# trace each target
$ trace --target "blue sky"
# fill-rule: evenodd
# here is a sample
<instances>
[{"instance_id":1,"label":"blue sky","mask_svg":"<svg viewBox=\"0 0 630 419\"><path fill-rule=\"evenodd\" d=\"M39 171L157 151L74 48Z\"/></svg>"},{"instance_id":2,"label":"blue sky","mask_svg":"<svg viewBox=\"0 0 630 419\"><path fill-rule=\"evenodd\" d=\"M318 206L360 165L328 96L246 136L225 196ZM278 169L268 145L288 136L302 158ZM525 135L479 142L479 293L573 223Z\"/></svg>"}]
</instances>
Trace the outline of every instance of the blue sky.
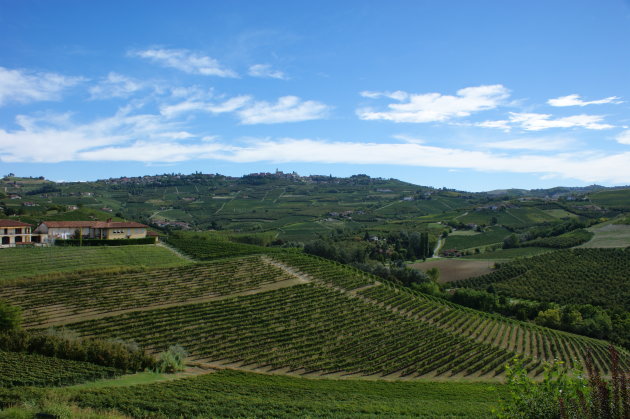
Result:
<instances>
[{"instance_id":1,"label":"blue sky","mask_svg":"<svg viewBox=\"0 0 630 419\"><path fill-rule=\"evenodd\" d=\"M279 169L304 174L330 174L342 176L361 173L425 185L477 191L505 188L630 184L630 2L621 0L591 1L266 1L110 2L0 0L0 172L28 176L43 176L55 180L82 180L174 172L189 173L196 171L234 175Z\"/></svg>"}]
</instances>

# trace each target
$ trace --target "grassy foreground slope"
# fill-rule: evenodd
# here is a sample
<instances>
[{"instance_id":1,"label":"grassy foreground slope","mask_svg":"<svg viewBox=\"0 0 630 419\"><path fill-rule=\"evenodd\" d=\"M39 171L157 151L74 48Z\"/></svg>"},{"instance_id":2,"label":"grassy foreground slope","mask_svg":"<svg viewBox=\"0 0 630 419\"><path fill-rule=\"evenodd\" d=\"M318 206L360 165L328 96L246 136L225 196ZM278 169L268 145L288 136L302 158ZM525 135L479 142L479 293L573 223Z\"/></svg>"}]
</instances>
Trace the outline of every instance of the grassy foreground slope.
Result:
<instances>
[{"instance_id":1,"label":"grassy foreground slope","mask_svg":"<svg viewBox=\"0 0 630 419\"><path fill-rule=\"evenodd\" d=\"M449 418L486 418L493 417L491 410L497 406L499 399L506 395L508 389L497 383L430 382L425 381L401 382L354 380L311 379L225 370L200 376L154 383L92 388L84 386L57 389L21 388L0 388L0 407L24 403L32 405L34 400L63 400L67 404L78 405L93 412L104 412L117 411L133 417L168 418L178 417L195 418L275 417L280 418L357 418L407 418L416 417ZM0 417L33 417L25 414L21 416L9 416L17 408L0 413Z\"/></svg>"},{"instance_id":2,"label":"grassy foreground slope","mask_svg":"<svg viewBox=\"0 0 630 419\"><path fill-rule=\"evenodd\" d=\"M184 265L191 263L164 247L153 245L135 245L131 246L111 247L53 247L31 248L16 248L2 249L2 256L0 260L0 281L11 279L52 273L122 267L145 266L159 267Z\"/></svg>"},{"instance_id":3,"label":"grassy foreground slope","mask_svg":"<svg viewBox=\"0 0 630 419\"><path fill-rule=\"evenodd\" d=\"M72 396L72 400L82 406L103 409L115 408L133 417L272 417L285 418L308 417L314 418L399 417L461 417L478 418L491 417L491 410L506 392L503 386L483 383L383 382L352 380L306 379L223 370L212 374L162 383L129 387L82 391Z\"/></svg>"}]
</instances>

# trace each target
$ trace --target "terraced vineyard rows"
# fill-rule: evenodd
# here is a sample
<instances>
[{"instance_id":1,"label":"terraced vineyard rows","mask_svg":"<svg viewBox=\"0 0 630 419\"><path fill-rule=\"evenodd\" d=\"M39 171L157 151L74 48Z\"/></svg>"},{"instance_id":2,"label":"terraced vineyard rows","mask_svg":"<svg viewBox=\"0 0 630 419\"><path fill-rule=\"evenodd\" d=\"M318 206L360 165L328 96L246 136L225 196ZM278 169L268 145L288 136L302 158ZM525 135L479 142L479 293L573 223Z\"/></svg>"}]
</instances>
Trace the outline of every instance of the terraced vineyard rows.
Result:
<instances>
[{"instance_id":1,"label":"terraced vineyard rows","mask_svg":"<svg viewBox=\"0 0 630 419\"><path fill-rule=\"evenodd\" d=\"M628 273L630 269L630 250L618 249L571 249L548 253L530 258L513 261L504 265L498 270L492 273L478 277L452 283L452 286L485 289L491 284L498 293L514 297L543 301L553 301L563 304L592 304L607 307L616 306L630 311L630 288L628 284Z\"/></svg>"},{"instance_id":2,"label":"terraced vineyard rows","mask_svg":"<svg viewBox=\"0 0 630 419\"><path fill-rule=\"evenodd\" d=\"M446 303L441 304L420 294L413 293L402 288L399 289L383 285L359 291L360 295L408 317L432 324L457 334L469 337L481 342L521 354L526 354L537 359L549 361L560 358L570 365L574 364L575 359L584 360L589 347L592 351L597 365L604 371L608 371L608 346L606 342L542 327L464 308ZM626 364L630 366L629 359L625 359Z\"/></svg>"},{"instance_id":3,"label":"terraced vineyard rows","mask_svg":"<svg viewBox=\"0 0 630 419\"><path fill-rule=\"evenodd\" d=\"M114 368L100 366L85 362L73 361L39 355L0 351L0 387L29 386L58 386L75 384L103 378L111 378L124 373Z\"/></svg>"},{"instance_id":4,"label":"terraced vineyard rows","mask_svg":"<svg viewBox=\"0 0 630 419\"><path fill-rule=\"evenodd\" d=\"M24 308L24 320L26 326L36 326L44 323L67 320L69 316L77 317L120 310L135 309L153 305L178 303L236 293L271 283L296 278L288 273L266 262L260 256L251 256L237 259L223 260L208 263L172 268L133 271L124 273L107 273L73 276L52 280L25 282L12 286L5 286L0 289L0 299Z\"/></svg>"},{"instance_id":5,"label":"terraced vineyard rows","mask_svg":"<svg viewBox=\"0 0 630 419\"><path fill-rule=\"evenodd\" d=\"M424 294L414 292L406 288L385 284L373 286L379 282L373 277L353 268L298 254L278 254L272 255L275 260L288 264L316 279L342 290L356 290L357 294L366 298L375 303L381 304L393 311L419 321L431 323L457 335L462 334L478 341L541 360L551 361L556 358L564 360L567 364L572 365L576 359L583 360L588 350L592 350L595 362L602 371L608 371L608 342L568 333L473 310ZM625 354L624 362L630 367L630 357L625 350L621 352Z\"/></svg>"},{"instance_id":6,"label":"terraced vineyard rows","mask_svg":"<svg viewBox=\"0 0 630 419\"><path fill-rule=\"evenodd\" d=\"M272 252L274 249L267 248L248 244L234 243L219 237L212 237L205 235L197 235L189 233L180 233L168 237L167 243L177 248L186 254L199 260L207 260L244 255L267 253Z\"/></svg>"},{"instance_id":7,"label":"terraced vineyard rows","mask_svg":"<svg viewBox=\"0 0 630 419\"><path fill-rule=\"evenodd\" d=\"M0 260L0 269L2 280L45 274L46 273L104 268L142 266L160 267L184 265L190 263L168 250L159 246L149 245L135 245L120 247L57 247L35 248L13 248L3 249L2 256Z\"/></svg>"},{"instance_id":8,"label":"terraced vineyard rows","mask_svg":"<svg viewBox=\"0 0 630 419\"><path fill-rule=\"evenodd\" d=\"M239 257L183 267L133 272L127 274L69 278L62 281L41 281L3 288L0 297L22 305L31 326L46 319L57 319L83 336L133 340L150 350L161 351L171 344L181 344L198 360L232 363L249 368L286 369L293 372L326 373L416 377L425 375L488 377L500 375L505 362L517 354L525 356L528 370L536 374L541 372L540 360L561 359L570 364L574 358L583 358L589 347L593 349L596 365L608 372L606 342L560 332L479 312L378 280L374 277L352 268L295 252L275 252L267 255ZM622 364L630 366L629 355L622 351ZM261 285L283 280L287 287ZM239 290L247 290L248 295L232 296ZM222 299L203 298L224 295Z\"/></svg>"},{"instance_id":9,"label":"terraced vineyard rows","mask_svg":"<svg viewBox=\"0 0 630 419\"><path fill-rule=\"evenodd\" d=\"M264 293L197 305L131 313L119 316L74 324L67 326L85 336L107 336L134 340L143 346L158 350L175 343L181 344L198 359L237 362L242 366L266 367L272 369L287 368L295 372L354 373L365 375L396 375L413 377L431 374L450 376L455 374L480 376L488 374L494 376L502 373L503 363L515 355L508 350L449 333L431 324L414 321L335 289L307 284ZM535 368L537 364L532 362L529 369Z\"/></svg>"}]
</instances>

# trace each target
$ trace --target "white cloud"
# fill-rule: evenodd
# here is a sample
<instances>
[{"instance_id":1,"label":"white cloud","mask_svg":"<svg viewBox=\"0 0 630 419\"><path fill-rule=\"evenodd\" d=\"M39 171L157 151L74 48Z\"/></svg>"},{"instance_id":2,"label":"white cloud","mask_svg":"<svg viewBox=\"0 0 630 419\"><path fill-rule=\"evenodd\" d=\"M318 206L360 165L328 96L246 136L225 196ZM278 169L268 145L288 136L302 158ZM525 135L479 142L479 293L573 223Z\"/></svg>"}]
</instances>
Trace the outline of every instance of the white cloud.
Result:
<instances>
[{"instance_id":1,"label":"white cloud","mask_svg":"<svg viewBox=\"0 0 630 419\"><path fill-rule=\"evenodd\" d=\"M196 74L209 76L228 77L238 77L237 73L227 68L225 68L215 59L207 56L201 55L185 49L146 49L148 50L136 51L129 53L132 55L147 59L164 66L174 68L190 74Z\"/></svg>"},{"instance_id":2,"label":"white cloud","mask_svg":"<svg viewBox=\"0 0 630 419\"><path fill-rule=\"evenodd\" d=\"M330 109L330 107L322 103L314 101L302 101L299 97L293 96L285 96L279 98L276 103L271 103L264 101L259 101L237 112L242 123L247 125L254 124L269 124L289 122L294 122L319 119L324 118Z\"/></svg>"},{"instance_id":3,"label":"white cloud","mask_svg":"<svg viewBox=\"0 0 630 419\"><path fill-rule=\"evenodd\" d=\"M65 89L73 86L85 80L80 77L69 77L54 73L38 72L31 72L24 70L11 70L0 66L0 106L10 102L26 103L37 101L58 100L61 96L61 92Z\"/></svg>"},{"instance_id":4,"label":"white cloud","mask_svg":"<svg viewBox=\"0 0 630 419\"><path fill-rule=\"evenodd\" d=\"M253 77L269 78L282 79L286 79L286 75L282 71L273 69L271 65L265 64L257 64L250 66L248 74Z\"/></svg>"},{"instance_id":5,"label":"white cloud","mask_svg":"<svg viewBox=\"0 0 630 419\"><path fill-rule=\"evenodd\" d=\"M550 175L590 182L626 183L630 176L630 152L612 155L584 154L567 154L543 155L537 154L513 156L477 151L430 146L418 144L338 142L304 139L284 139L282 140L263 140L257 143L242 147L234 147L229 151L218 151L214 158L241 163L267 161L282 163L297 163L380 164L448 168L453 169L470 169L487 172L528 173L542 175Z\"/></svg>"},{"instance_id":6,"label":"white cloud","mask_svg":"<svg viewBox=\"0 0 630 419\"><path fill-rule=\"evenodd\" d=\"M374 99L382 97L388 98L402 103L389 104L387 111L375 111L370 108L359 109L357 113L360 119L367 120L387 120L395 122L405 122L418 123L446 121L453 118L469 116L473 113L485 110L494 109L510 96L508 89L501 85L482 85L484 86L469 87L458 90L455 96L443 95L439 93L413 94L401 91L391 92L372 92L368 91L360 92L361 96Z\"/></svg>"},{"instance_id":7,"label":"white cloud","mask_svg":"<svg viewBox=\"0 0 630 419\"><path fill-rule=\"evenodd\" d=\"M630 145L630 130L626 130L624 131L623 131L619 134L615 138L617 142L621 144L625 144Z\"/></svg>"},{"instance_id":8,"label":"white cloud","mask_svg":"<svg viewBox=\"0 0 630 419\"><path fill-rule=\"evenodd\" d=\"M589 105L600 104L616 104L623 103L620 98L615 96L609 97L603 99L591 101L585 101L581 99L580 95L576 94L569 95L548 100L547 103L552 106L559 107L579 106L581 107Z\"/></svg>"},{"instance_id":9,"label":"white cloud","mask_svg":"<svg viewBox=\"0 0 630 419\"><path fill-rule=\"evenodd\" d=\"M518 125L523 129L529 131L536 131L553 128L567 128L580 127L592 130L599 130L613 128L614 126L609 124L603 123L604 117L599 115L587 115L583 114L553 119L551 114L527 113L516 113L510 112L510 120L511 124Z\"/></svg>"},{"instance_id":10,"label":"white cloud","mask_svg":"<svg viewBox=\"0 0 630 419\"><path fill-rule=\"evenodd\" d=\"M208 112L215 114L233 112L243 107L247 104L251 102L252 98L246 95L231 98L219 103L213 103L197 100L188 100L172 105L165 105L160 108L160 113L165 116L171 118L182 113L198 111Z\"/></svg>"},{"instance_id":11,"label":"white cloud","mask_svg":"<svg viewBox=\"0 0 630 419\"><path fill-rule=\"evenodd\" d=\"M476 126L488 128L495 128L502 129L506 131L512 130L511 129L510 122L509 120L497 120L493 121L485 121L474 124Z\"/></svg>"},{"instance_id":12,"label":"white cloud","mask_svg":"<svg viewBox=\"0 0 630 419\"><path fill-rule=\"evenodd\" d=\"M32 162L53 163L67 161L82 160L80 153L86 151L142 139L160 141L168 140L173 141L189 138L193 135L179 129L179 123L164 122L162 116L149 114L129 115L129 108L124 108L111 117L100 119L84 124L76 124L71 121L69 114L34 117L20 115L15 119L20 129L11 131L0 129L0 162Z\"/></svg>"},{"instance_id":13,"label":"white cloud","mask_svg":"<svg viewBox=\"0 0 630 419\"><path fill-rule=\"evenodd\" d=\"M89 91L93 99L122 98L128 97L135 92L143 88L145 86L141 82L114 72L110 72L106 78L102 80L96 85L90 88Z\"/></svg>"},{"instance_id":14,"label":"white cloud","mask_svg":"<svg viewBox=\"0 0 630 419\"><path fill-rule=\"evenodd\" d=\"M415 141L382 143L366 142L347 142L304 139L251 139L245 142L226 141L205 134L203 138L184 129L176 122L165 123L162 116L149 114L129 115L129 109L123 109L113 116L84 124L74 124L67 114L35 118L21 115L16 121L21 128L13 131L0 130L0 162L116 161L135 161L149 163L165 163L191 160L208 159L242 163L266 162L291 163L378 164L417 167L435 167L456 170L468 169L487 172L506 173L528 173L540 176L576 179L586 182L626 183L630 176L630 152L613 154L587 152L542 154L541 151L556 151L543 145L543 141L510 140L500 145L489 143L495 148L512 149L527 148L539 151L529 154L512 156L501 153L426 145ZM556 150L562 142L556 141ZM626 138L626 133L619 138Z\"/></svg>"},{"instance_id":15,"label":"white cloud","mask_svg":"<svg viewBox=\"0 0 630 419\"><path fill-rule=\"evenodd\" d=\"M482 143L481 146L489 148L508 150L526 150L549 151L565 150L572 146L575 142L571 139L563 138L523 138L521 139L517 139Z\"/></svg>"}]
</instances>

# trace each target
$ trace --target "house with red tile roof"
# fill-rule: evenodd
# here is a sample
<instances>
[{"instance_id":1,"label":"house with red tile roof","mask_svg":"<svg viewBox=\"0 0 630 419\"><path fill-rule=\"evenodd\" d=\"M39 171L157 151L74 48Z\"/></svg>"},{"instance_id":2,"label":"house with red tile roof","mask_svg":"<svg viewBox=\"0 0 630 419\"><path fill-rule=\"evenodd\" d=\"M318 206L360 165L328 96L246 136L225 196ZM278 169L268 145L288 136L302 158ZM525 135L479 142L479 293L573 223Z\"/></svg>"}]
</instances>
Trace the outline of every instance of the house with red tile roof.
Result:
<instances>
[{"instance_id":1,"label":"house with red tile roof","mask_svg":"<svg viewBox=\"0 0 630 419\"><path fill-rule=\"evenodd\" d=\"M32 225L15 220L5 219L0 219L0 247L14 247L26 244L30 244L32 240L31 231Z\"/></svg>"},{"instance_id":2,"label":"house with red tile roof","mask_svg":"<svg viewBox=\"0 0 630 419\"><path fill-rule=\"evenodd\" d=\"M119 239L133 239L146 238L148 226L135 222L90 221L44 221L32 232L37 235L36 241L43 243L53 244L56 239L69 239L76 238L78 233L83 239L104 239L108 240Z\"/></svg>"}]
</instances>

